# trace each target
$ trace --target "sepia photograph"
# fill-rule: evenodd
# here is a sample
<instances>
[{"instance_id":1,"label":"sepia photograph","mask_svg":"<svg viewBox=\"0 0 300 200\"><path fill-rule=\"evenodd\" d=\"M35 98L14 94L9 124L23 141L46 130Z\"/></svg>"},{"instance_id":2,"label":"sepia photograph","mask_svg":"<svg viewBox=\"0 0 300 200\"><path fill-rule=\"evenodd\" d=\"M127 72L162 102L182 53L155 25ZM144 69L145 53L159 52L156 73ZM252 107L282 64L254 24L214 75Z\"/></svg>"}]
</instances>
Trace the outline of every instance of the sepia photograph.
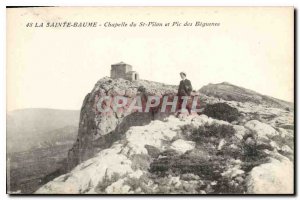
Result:
<instances>
[{"instance_id":1,"label":"sepia photograph","mask_svg":"<svg viewBox=\"0 0 300 200\"><path fill-rule=\"evenodd\" d=\"M189 195L295 195L296 182L295 151L296 147L295 132L295 95L294 20L295 7L102 7L13 7L7 6L6 11L6 193L10 195L30 194L35 195L86 195L90 194L99 195L168 195L172 194Z\"/></svg>"}]
</instances>

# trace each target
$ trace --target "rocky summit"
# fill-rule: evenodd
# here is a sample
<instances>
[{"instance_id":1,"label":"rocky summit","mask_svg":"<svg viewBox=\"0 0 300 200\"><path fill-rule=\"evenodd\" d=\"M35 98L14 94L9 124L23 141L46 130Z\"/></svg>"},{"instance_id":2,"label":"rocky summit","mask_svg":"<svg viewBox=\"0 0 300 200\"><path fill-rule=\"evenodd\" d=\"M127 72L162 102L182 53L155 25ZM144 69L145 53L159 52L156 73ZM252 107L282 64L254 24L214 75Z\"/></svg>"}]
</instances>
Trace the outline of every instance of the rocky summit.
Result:
<instances>
[{"instance_id":1,"label":"rocky summit","mask_svg":"<svg viewBox=\"0 0 300 200\"><path fill-rule=\"evenodd\" d=\"M219 89L212 94L207 89L201 89L199 94L201 111L187 116L183 115L175 116L173 112L167 113L159 112L160 107L149 112L123 112L129 107L125 105L109 114L100 112L98 103L102 96L123 96L131 99L139 95L147 97L151 95L166 96L171 97L176 95L177 87L143 80L130 82L122 79L103 78L97 82L93 90L85 97L81 111L78 134L76 141L68 155L69 172L59 176L38 189L36 194L203 194L284 194L293 193L294 175L294 118L293 107L288 109L275 103L263 103L255 100L259 94L252 95L248 92L241 89L235 95L244 94L248 97L238 98L228 98L226 94L232 92L232 85L226 93L227 83L222 88L222 93L218 95Z\"/></svg>"},{"instance_id":2,"label":"rocky summit","mask_svg":"<svg viewBox=\"0 0 300 200\"><path fill-rule=\"evenodd\" d=\"M129 102L120 108L114 109L113 101L109 106L112 112L101 112L99 109L99 102L102 97L109 97L113 99L117 97L124 97L129 101L133 100L136 96L140 96L145 99L149 96L157 96L162 98L164 96L175 96L177 92L177 87L144 80L134 81L133 82L122 79L113 79L106 77L97 82L92 91L86 95L81 110L78 134L77 139L73 147L69 152L68 159L68 164L70 169L72 168L81 162L89 158L102 149L110 147L114 142L120 139L131 126L142 126L148 124L153 120L157 119L161 119L171 113L162 113L157 110L150 110L150 112L134 112L133 110L129 110Z\"/></svg>"}]
</instances>

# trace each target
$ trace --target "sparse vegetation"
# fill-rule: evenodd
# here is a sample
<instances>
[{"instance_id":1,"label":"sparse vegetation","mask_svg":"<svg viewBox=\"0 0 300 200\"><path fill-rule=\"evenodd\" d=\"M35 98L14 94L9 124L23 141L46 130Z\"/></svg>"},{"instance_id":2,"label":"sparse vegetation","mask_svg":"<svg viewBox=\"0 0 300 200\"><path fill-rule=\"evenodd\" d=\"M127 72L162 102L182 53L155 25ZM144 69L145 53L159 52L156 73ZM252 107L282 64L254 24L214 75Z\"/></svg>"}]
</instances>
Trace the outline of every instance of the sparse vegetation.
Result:
<instances>
[{"instance_id":1,"label":"sparse vegetation","mask_svg":"<svg viewBox=\"0 0 300 200\"><path fill-rule=\"evenodd\" d=\"M106 173L103 179L103 181L99 182L95 189L96 192L99 193L105 193L105 189L113 183L119 180L120 179L120 175L117 173L113 173L110 178L107 174L108 173Z\"/></svg>"},{"instance_id":2,"label":"sparse vegetation","mask_svg":"<svg viewBox=\"0 0 300 200\"><path fill-rule=\"evenodd\" d=\"M159 157L152 162L150 166L150 172L160 178L181 176L183 174L191 174L196 177L199 177L204 184L198 187L191 189L194 193L194 189L198 193L205 191L205 193L246 193L245 178L245 174L254 167L262 163L266 162L266 155L258 147L258 145L253 136L250 132L246 137L241 140L235 137L233 127L230 125L213 124L211 125L206 124L195 129L190 126L185 126L181 128L184 133L185 139L195 141L197 145L195 149L182 155L179 154L174 151L166 151L161 153ZM233 169L244 173L232 177L223 175L225 171ZM240 161L240 164L232 164L233 161ZM252 143L249 138L254 138ZM224 145L220 148L220 142Z\"/></svg>"},{"instance_id":3,"label":"sparse vegetation","mask_svg":"<svg viewBox=\"0 0 300 200\"><path fill-rule=\"evenodd\" d=\"M68 148L71 148L71 144L66 144L62 145L57 145L54 147L48 147L36 149L24 152L12 153L9 156L10 161L8 171L10 180L10 184L8 187L8 191L14 191L21 190L22 193L26 193L28 194L32 193L36 190L42 185L56 177L61 174L65 173L64 169L66 165L65 158L66 160Z\"/></svg>"}]
</instances>

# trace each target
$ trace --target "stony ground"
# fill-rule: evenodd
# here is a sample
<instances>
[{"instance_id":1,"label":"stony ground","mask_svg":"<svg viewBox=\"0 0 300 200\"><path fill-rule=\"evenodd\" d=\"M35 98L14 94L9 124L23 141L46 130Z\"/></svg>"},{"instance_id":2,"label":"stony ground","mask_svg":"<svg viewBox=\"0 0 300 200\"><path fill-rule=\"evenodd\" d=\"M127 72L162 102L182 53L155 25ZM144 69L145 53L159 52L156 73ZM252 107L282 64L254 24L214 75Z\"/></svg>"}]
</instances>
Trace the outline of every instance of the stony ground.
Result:
<instances>
[{"instance_id":1,"label":"stony ground","mask_svg":"<svg viewBox=\"0 0 300 200\"><path fill-rule=\"evenodd\" d=\"M195 193L199 194L250 193L281 193L293 193L293 167L294 153L293 111L245 102L226 101L204 96L205 101L212 104L225 103L230 106L228 110L234 110L230 116L230 120L214 111L214 118L209 117L212 112L199 115L195 113L189 116L167 117L162 121L156 120L145 126L133 126L128 129L123 138L113 143L111 147L100 151L94 157L83 162L68 173L56 178L40 188L36 193L75 194L113 193L146 194Z\"/></svg>"}]
</instances>

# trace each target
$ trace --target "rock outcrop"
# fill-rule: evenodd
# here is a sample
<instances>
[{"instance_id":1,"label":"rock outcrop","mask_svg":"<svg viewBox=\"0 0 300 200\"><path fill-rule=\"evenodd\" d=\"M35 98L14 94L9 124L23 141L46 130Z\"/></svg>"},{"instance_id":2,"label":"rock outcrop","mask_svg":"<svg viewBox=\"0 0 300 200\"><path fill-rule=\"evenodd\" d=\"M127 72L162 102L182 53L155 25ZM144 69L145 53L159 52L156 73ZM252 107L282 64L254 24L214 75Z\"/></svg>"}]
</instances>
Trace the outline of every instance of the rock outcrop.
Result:
<instances>
[{"instance_id":1,"label":"rock outcrop","mask_svg":"<svg viewBox=\"0 0 300 200\"><path fill-rule=\"evenodd\" d=\"M153 120L157 119L162 120L173 112L160 112L160 106L149 110L149 112L135 112L129 108L134 98L139 96L143 99L142 106L145 106L146 101L149 96L157 96L161 99L167 96L171 101L177 92L177 88L178 87L144 80L134 81L133 82L122 79L113 79L106 77L97 82L93 89L85 98L81 110L78 135L76 142L73 147L69 152L68 157L68 168L71 169L83 161L93 156L97 152L102 149L110 147L112 143L120 139L131 126L141 126L149 124ZM101 98L106 96L111 97L110 105L105 105L111 108L111 112L101 112L99 109L99 103ZM125 97L127 99L127 103L123 106L115 109L113 103L117 96Z\"/></svg>"}]
</instances>

